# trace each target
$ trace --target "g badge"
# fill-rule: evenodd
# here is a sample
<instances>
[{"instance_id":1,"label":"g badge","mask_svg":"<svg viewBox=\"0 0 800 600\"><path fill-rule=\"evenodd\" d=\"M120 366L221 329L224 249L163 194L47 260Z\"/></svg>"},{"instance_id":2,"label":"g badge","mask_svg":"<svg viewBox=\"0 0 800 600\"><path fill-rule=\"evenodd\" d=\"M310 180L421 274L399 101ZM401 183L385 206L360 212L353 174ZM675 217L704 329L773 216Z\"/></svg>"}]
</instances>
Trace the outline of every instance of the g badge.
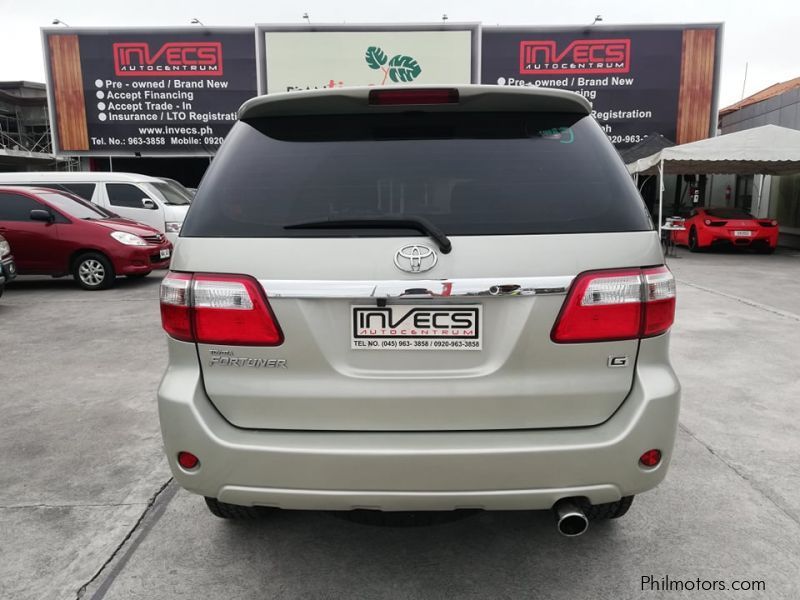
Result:
<instances>
[{"instance_id":1,"label":"g badge","mask_svg":"<svg viewBox=\"0 0 800 600\"><path fill-rule=\"evenodd\" d=\"M628 365L629 360L627 356L609 356L607 366L610 368L616 368L629 366Z\"/></svg>"}]
</instances>

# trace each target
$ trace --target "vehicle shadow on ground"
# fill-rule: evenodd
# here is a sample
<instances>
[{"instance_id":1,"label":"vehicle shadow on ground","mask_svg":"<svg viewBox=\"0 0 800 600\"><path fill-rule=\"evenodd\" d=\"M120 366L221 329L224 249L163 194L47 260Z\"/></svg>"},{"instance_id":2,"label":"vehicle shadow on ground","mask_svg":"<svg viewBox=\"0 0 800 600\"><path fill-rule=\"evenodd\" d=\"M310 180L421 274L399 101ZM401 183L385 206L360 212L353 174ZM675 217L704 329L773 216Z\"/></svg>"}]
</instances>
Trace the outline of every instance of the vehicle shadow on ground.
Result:
<instances>
[{"instance_id":1,"label":"vehicle shadow on ground","mask_svg":"<svg viewBox=\"0 0 800 600\"><path fill-rule=\"evenodd\" d=\"M745 247L736 247L728 245L720 245L701 249L695 252L691 252L687 246L676 246L676 250L681 253L690 254L694 256L711 255L727 255L750 256L756 256L764 258L768 258L770 255L753 248ZM795 255L800 253L800 250L796 249L778 246L774 251L774 255Z\"/></svg>"},{"instance_id":2,"label":"vehicle shadow on ground","mask_svg":"<svg viewBox=\"0 0 800 600\"><path fill-rule=\"evenodd\" d=\"M12 293L16 291L56 291L60 290L77 292L89 294L90 297L102 297L103 294L117 290L137 290L144 289L158 285L163 277L163 273L152 273L146 277L138 278L118 277L112 287L106 290L91 291L82 289L72 277L65 277L55 278L47 276L19 276L6 284L5 293Z\"/></svg>"},{"instance_id":3,"label":"vehicle shadow on ground","mask_svg":"<svg viewBox=\"0 0 800 600\"><path fill-rule=\"evenodd\" d=\"M416 526L412 512L397 516L394 527L391 519L383 526L354 522L337 513L294 511L278 511L260 522L222 522L213 527L217 556L227 556L232 568L245 555L249 563L245 569L266 589L274 588L276 580L289 585L294 597L324 597L326 591L358 590L357 597L456 598L508 598L529 597L534 591L541 597L580 597L587 590L584 577L566 577L564 564L591 561L601 545L604 554L613 552L625 539L614 522L592 522L589 534L569 540L557 533L551 511L490 512L478 511L442 515L438 522L425 526ZM424 523L429 515L420 512Z\"/></svg>"}]
</instances>

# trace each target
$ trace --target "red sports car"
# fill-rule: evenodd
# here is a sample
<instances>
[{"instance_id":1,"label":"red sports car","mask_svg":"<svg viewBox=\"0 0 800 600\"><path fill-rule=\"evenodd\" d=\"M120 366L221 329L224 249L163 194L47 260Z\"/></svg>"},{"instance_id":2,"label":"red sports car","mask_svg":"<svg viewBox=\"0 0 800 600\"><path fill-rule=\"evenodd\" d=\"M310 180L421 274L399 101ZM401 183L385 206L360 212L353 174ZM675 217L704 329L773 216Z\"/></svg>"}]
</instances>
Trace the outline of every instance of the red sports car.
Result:
<instances>
[{"instance_id":1,"label":"red sports car","mask_svg":"<svg viewBox=\"0 0 800 600\"><path fill-rule=\"evenodd\" d=\"M732 245L738 247L749 247L763 253L773 253L778 241L778 224L776 220L768 219L758 219L744 210L733 208L697 208L692 210L685 222L685 230L672 231L674 244L687 246L692 252L718 245Z\"/></svg>"}]
</instances>

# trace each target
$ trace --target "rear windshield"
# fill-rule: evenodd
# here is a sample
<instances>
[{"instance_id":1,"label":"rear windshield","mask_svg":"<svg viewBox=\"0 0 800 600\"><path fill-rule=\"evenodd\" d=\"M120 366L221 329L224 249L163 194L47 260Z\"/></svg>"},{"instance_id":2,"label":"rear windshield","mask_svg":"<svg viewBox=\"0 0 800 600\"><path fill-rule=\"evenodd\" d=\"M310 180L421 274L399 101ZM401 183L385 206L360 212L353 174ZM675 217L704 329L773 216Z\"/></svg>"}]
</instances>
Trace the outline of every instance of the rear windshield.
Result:
<instances>
[{"instance_id":1,"label":"rear windshield","mask_svg":"<svg viewBox=\"0 0 800 600\"><path fill-rule=\"evenodd\" d=\"M729 208L717 208L713 209L707 209L706 214L713 217L723 219L754 219L755 217L751 214L741 209Z\"/></svg>"},{"instance_id":2,"label":"rear windshield","mask_svg":"<svg viewBox=\"0 0 800 600\"><path fill-rule=\"evenodd\" d=\"M236 124L207 172L180 233L186 237L310 237L419 235L414 231L386 229L284 229L288 226L323 220L417 216L427 218L449 235L494 235L603 232L650 230L652 225L641 198L611 144L592 118L566 114L518 113L405 113L391 114L287 117L262 118Z\"/></svg>"}]
</instances>

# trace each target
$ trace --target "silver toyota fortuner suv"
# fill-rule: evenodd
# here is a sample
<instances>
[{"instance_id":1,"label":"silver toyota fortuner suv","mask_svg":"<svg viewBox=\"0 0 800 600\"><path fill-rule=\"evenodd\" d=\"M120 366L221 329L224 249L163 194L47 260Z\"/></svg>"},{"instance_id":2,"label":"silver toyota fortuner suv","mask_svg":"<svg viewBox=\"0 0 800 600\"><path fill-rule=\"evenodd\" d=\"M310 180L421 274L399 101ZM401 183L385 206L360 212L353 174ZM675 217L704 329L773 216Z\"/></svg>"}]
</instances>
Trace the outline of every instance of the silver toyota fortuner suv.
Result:
<instances>
[{"instance_id":1,"label":"silver toyota fortuner suv","mask_svg":"<svg viewBox=\"0 0 800 600\"><path fill-rule=\"evenodd\" d=\"M592 519L622 517L635 495L655 487L665 476L676 432L680 388L668 358L669 331L675 314L675 285L644 203L583 97L569 92L491 86L354 88L269 95L248 101L204 178L184 224L160 296L163 325L169 337L169 363L158 394L164 446L177 483L202 497L219 517L252 517L268 507L290 509L409 511L554 509L562 534L580 535Z\"/></svg>"}]
</instances>

